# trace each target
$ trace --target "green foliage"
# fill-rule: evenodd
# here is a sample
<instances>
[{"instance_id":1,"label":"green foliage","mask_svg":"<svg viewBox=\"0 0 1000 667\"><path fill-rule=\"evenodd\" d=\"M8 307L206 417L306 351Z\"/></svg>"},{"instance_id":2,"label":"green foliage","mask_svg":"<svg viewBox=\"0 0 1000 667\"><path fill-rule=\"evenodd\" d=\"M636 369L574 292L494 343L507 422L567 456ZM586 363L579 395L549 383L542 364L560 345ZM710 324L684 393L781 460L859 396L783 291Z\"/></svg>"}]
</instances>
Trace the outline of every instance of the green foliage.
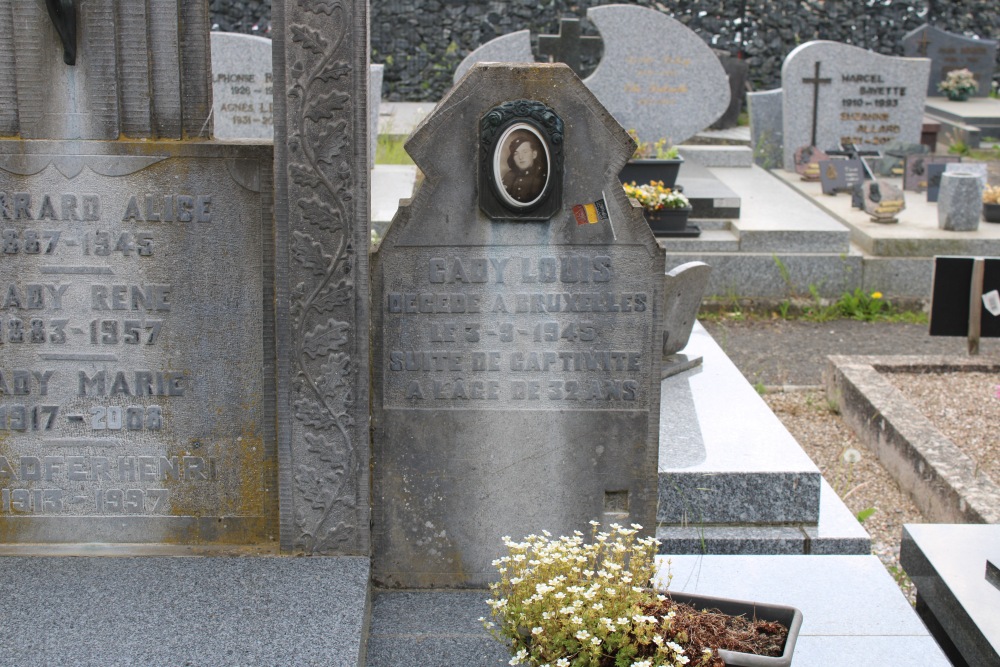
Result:
<instances>
[{"instance_id":1,"label":"green foliage","mask_svg":"<svg viewBox=\"0 0 1000 667\"><path fill-rule=\"evenodd\" d=\"M411 165L415 163L406 152L404 148L405 138L396 135L384 134L380 134L377 139L376 158L376 164L396 164Z\"/></svg>"},{"instance_id":2,"label":"green foliage","mask_svg":"<svg viewBox=\"0 0 1000 667\"><path fill-rule=\"evenodd\" d=\"M857 520L862 524L876 512L876 508L872 507L868 507L859 511L856 515Z\"/></svg>"},{"instance_id":3,"label":"green foliage","mask_svg":"<svg viewBox=\"0 0 1000 667\"><path fill-rule=\"evenodd\" d=\"M766 387L763 382L759 381L753 384L753 386L756 392L760 395L764 395L767 391Z\"/></svg>"}]
</instances>

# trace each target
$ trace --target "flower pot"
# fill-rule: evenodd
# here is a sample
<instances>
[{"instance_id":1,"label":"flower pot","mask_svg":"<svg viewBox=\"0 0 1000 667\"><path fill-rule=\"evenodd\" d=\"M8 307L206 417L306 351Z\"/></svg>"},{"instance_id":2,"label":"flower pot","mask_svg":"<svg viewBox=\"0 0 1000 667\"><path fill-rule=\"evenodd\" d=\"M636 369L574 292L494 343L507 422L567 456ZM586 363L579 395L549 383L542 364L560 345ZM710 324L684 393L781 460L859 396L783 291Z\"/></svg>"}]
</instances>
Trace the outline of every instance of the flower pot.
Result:
<instances>
[{"instance_id":1,"label":"flower pot","mask_svg":"<svg viewBox=\"0 0 1000 667\"><path fill-rule=\"evenodd\" d=\"M637 159L629 160L620 174L620 180L624 183L636 182L638 184L648 183L652 181L662 181L665 187L674 188L683 158L675 159Z\"/></svg>"},{"instance_id":2,"label":"flower pot","mask_svg":"<svg viewBox=\"0 0 1000 667\"><path fill-rule=\"evenodd\" d=\"M683 593L667 592L674 601L690 605L698 609L717 609L721 612L733 616L744 615L748 617L777 622L788 628L788 634L782 655L777 657L770 657L719 649L720 656L728 667L786 667L791 664L793 651L802 622L802 613L794 607L745 601Z\"/></svg>"},{"instance_id":3,"label":"flower pot","mask_svg":"<svg viewBox=\"0 0 1000 667\"><path fill-rule=\"evenodd\" d=\"M983 218L986 222L995 223L1000 223L1000 204L984 203L983 206Z\"/></svg>"},{"instance_id":4,"label":"flower pot","mask_svg":"<svg viewBox=\"0 0 1000 667\"><path fill-rule=\"evenodd\" d=\"M965 90L955 91L950 90L946 92L947 98L952 101L967 101L969 97L969 92Z\"/></svg>"},{"instance_id":5,"label":"flower pot","mask_svg":"<svg viewBox=\"0 0 1000 667\"><path fill-rule=\"evenodd\" d=\"M658 236L669 235L692 235L691 231L695 231L694 236L699 236L700 230L696 227L689 227L687 223L693 207L689 206L682 208L666 208L654 211L644 211L647 222L654 234Z\"/></svg>"}]
</instances>

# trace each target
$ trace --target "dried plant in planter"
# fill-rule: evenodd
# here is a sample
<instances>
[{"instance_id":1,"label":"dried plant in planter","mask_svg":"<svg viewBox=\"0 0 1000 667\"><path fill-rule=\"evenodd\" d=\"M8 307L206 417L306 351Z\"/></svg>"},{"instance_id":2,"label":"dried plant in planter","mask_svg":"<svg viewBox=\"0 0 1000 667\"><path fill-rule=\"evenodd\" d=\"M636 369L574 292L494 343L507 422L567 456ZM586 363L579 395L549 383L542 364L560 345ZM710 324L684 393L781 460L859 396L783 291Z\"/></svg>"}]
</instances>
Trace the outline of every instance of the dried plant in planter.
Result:
<instances>
[{"instance_id":1,"label":"dried plant in planter","mask_svg":"<svg viewBox=\"0 0 1000 667\"><path fill-rule=\"evenodd\" d=\"M655 558L658 541L653 537L638 537L639 525L627 529L613 523L608 532L599 532L599 524L593 522L592 540L586 544L582 533L556 538L546 531L517 542L503 538L509 554L495 561L501 580L491 586L492 621L480 618L496 639L511 646L511 665L526 664L538 667L621 667L688 666L723 667L717 648L764 655L781 655L788 630L777 623L736 617L683 604L651 588L657 569Z\"/></svg>"}]
</instances>

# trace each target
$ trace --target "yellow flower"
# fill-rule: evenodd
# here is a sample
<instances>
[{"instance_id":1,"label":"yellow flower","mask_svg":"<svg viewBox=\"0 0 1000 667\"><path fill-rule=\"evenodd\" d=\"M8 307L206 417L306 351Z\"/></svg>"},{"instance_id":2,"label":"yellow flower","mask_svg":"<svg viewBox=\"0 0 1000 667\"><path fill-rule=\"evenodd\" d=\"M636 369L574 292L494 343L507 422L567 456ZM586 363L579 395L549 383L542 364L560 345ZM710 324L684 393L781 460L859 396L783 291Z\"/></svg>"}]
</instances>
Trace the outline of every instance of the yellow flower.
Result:
<instances>
[{"instance_id":1,"label":"yellow flower","mask_svg":"<svg viewBox=\"0 0 1000 667\"><path fill-rule=\"evenodd\" d=\"M883 294L878 291L876 291L871 294L871 298L877 300L882 298Z\"/></svg>"}]
</instances>

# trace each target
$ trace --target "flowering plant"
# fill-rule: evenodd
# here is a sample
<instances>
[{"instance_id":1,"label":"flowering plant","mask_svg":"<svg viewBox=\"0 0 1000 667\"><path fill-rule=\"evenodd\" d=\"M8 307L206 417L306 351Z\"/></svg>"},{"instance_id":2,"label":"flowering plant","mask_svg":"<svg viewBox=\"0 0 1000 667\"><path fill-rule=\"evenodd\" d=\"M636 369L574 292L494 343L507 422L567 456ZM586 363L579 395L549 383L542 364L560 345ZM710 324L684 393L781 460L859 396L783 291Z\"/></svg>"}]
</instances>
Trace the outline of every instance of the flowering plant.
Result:
<instances>
[{"instance_id":1,"label":"flowering plant","mask_svg":"<svg viewBox=\"0 0 1000 667\"><path fill-rule=\"evenodd\" d=\"M652 143L641 141L635 128L627 131L629 135L635 142L637 147L631 159L648 159L652 158L661 159L679 159L679 154L677 147L673 145L669 145L669 140L665 138L661 138Z\"/></svg>"},{"instance_id":2,"label":"flowering plant","mask_svg":"<svg viewBox=\"0 0 1000 667\"><path fill-rule=\"evenodd\" d=\"M593 522L592 543L584 543L582 532L554 539L547 531L518 542L503 538L509 554L493 562L500 574L500 581L491 585L492 599L488 600L495 622L480 619L497 639L511 645L511 665L526 664L542 667L645 667L713 664L713 651L707 648L694 658L685 655L686 633L672 628L675 611L657 618L647 611L668 599L649 588L657 570L654 558L659 542L653 537L636 537L641 526L634 524L628 529L612 523L608 532L598 532L600 524Z\"/></svg>"},{"instance_id":3,"label":"flowering plant","mask_svg":"<svg viewBox=\"0 0 1000 667\"><path fill-rule=\"evenodd\" d=\"M953 70L948 73L944 81L939 82L937 87L939 91L947 93L970 94L974 92L978 89L978 83L969 69L963 68L964 69Z\"/></svg>"},{"instance_id":4,"label":"flowering plant","mask_svg":"<svg viewBox=\"0 0 1000 667\"><path fill-rule=\"evenodd\" d=\"M985 188L982 199L985 204L1000 204L1000 185L996 185L994 186L989 186Z\"/></svg>"},{"instance_id":5,"label":"flowering plant","mask_svg":"<svg viewBox=\"0 0 1000 667\"><path fill-rule=\"evenodd\" d=\"M670 188L665 187L663 181L652 181L648 184L637 186L634 181L623 186L627 195L631 198L636 199L647 211L657 211L665 208L674 209L686 208L690 206L690 201L685 195Z\"/></svg>"}]
</instances>

